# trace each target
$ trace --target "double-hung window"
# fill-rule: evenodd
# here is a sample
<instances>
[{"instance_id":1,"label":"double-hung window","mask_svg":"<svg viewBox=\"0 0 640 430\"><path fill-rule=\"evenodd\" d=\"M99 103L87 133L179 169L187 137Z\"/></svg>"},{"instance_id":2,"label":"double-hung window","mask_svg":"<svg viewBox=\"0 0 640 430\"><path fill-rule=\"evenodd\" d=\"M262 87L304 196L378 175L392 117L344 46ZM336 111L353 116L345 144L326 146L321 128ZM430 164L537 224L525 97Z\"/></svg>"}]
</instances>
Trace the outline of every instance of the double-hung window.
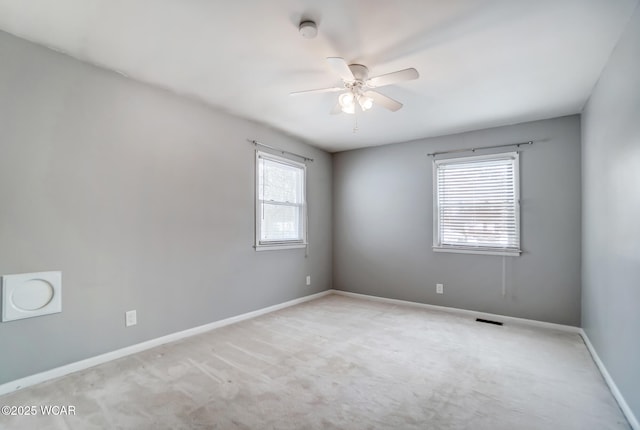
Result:
<instances>
[{"instance_id":1,"label":"double-hung window","mask_svg":"<svg viewBox=\"0 0 640 430\"><path fill-rule=\"evenodd\" d=\"M505 255L520 255L519 198L519 158L517 152L434 160L434 237L433 250L439 252L454 252Z\"/></svg>"},{"instance_id":2,"label":"double-hung window","mask_svg":"<svg viewBox=\"0 0 640 430\"><path fill-rule=\"evenodd\" d=\"M306 246L306 198L305 194L306 168L304 164L256 150L256 250L298 248Z\"/></svg>"}]
</instances>

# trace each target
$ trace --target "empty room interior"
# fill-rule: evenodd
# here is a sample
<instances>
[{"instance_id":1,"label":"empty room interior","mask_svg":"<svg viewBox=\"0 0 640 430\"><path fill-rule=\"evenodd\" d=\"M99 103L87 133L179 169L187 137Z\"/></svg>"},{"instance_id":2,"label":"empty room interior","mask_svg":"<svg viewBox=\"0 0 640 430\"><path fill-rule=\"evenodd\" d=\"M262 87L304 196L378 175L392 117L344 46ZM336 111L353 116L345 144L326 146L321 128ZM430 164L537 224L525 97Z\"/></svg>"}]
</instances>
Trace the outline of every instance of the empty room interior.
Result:
<instances>
[{"instance_id":1,"label":"empty room interior","mask_svg":"<svg viewBox=\"0 0 640 430\"><path fill-rule=\"evenodd\" d=\"M640 6L638 0L544 0L533 2L498 0L210 1L1 0L0 13L0 429L640 429Z\"/></svg>"}]
</instances>

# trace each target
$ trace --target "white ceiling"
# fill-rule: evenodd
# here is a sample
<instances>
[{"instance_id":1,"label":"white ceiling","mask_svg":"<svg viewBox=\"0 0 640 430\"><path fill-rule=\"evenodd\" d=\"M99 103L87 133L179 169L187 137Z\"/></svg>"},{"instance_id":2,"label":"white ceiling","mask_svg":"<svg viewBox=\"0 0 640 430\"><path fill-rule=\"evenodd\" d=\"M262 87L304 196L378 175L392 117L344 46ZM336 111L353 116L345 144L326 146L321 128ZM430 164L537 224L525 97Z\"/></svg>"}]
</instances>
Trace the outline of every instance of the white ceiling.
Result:
<instances>
[{"instance_id":1,"label":"white ceiling","mask_svg":"<svg viewBox=\"0 0 640 430\"><path fill-rule=\"evenodd\" d=\"M195 98L232 113L264 123L330 151L405 141L419 138L565 115L580 112L638 0L404 0L271 0L0 0L0 29L138 79ZM404 108L395 113L376 107L358 116L358 131L353 133L354 115L328 115L338 98L336 93L289 96L289 92L340 84L324 58L338 56L369 67L371 76L414 66L420 73L420 79L379 89L383 93L404 103ZM317 20L319 31L317 39L302 39L297 28L301 18Z\"/></svg>"}]
</instances>

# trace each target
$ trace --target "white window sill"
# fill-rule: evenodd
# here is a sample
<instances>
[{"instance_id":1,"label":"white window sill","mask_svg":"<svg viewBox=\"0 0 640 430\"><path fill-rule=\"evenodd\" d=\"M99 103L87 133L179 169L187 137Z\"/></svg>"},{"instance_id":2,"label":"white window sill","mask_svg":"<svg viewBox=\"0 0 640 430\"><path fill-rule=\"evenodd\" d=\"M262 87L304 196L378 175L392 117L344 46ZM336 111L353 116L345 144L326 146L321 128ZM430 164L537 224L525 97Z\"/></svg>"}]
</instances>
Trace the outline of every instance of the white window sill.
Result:
<instances>
[{"instance_id":1,"label":"white window sill","mask_svg":"<svg viewBox=\"0 0 640 430\"><path fill-rule=\"evenodd\" d=\"M433 249L434 252L452 253L475 254L486 255L509 256L520 256L522 251L520 250L515 251L511 250L487 249L477 249L457 247L438 247L434 246Z\"/></svg>"},{"instance_id":2,"label":"white window sill","mask_svg":"<svg viewBox=\"0 0 640 430\"><path fill-rule=\"evenodd\" d=\"M307 244L305 243L297 243L293 244L279 244L259 245L255 245L254 247L256 251L263 251L278 250L295 249L306 248Z\"/></svg>"}]
</instances>

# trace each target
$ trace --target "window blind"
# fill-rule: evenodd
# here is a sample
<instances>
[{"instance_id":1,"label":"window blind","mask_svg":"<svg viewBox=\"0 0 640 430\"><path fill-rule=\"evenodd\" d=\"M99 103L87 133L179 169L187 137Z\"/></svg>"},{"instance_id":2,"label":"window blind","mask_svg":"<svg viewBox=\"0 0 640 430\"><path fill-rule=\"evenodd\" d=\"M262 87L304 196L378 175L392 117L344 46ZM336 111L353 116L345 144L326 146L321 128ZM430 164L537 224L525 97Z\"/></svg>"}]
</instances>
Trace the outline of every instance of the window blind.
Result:
<instances>
[{"instance_id":1,"label":"window blind","mask_svg":"<svg viewBox=\"0 0 640 430\"><path fill-rule=\"evenodd\" d=\"M520 251L518 161L518 153L508 153L495 155L459 158L434 161L435 196L434 201L434 249L439 250L481 251L495 252L507 255L518 255Z\"/></svg>"}]
</instances>

